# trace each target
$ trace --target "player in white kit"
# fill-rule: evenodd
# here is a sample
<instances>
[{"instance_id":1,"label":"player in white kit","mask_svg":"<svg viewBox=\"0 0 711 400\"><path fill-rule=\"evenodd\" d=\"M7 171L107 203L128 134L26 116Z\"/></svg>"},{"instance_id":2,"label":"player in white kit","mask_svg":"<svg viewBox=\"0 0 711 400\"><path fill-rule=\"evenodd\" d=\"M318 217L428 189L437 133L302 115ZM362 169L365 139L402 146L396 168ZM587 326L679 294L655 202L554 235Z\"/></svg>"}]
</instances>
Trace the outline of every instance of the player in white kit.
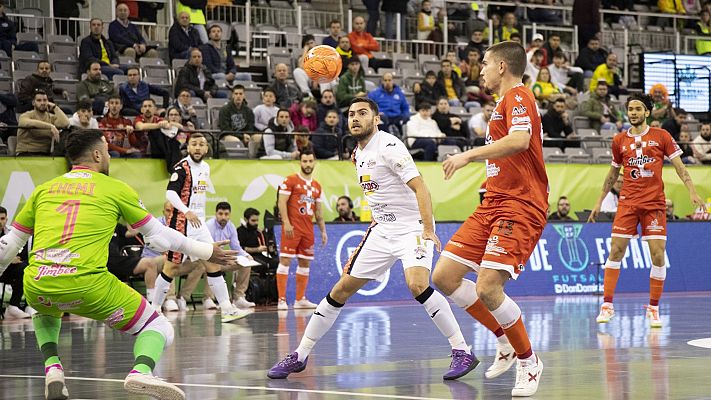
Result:
<instances>
[{"instance_id":1,"label":"player in white kit","mask_svg":"<svg viewBox=\"0 0 711 400\"><path fill-rule=\"evenodd\" d=\"M407 284L415 299L423 305L426 311L442 334L448 339L452 347L452 360L449 371L443 376L445 380L457 379L474 369L479 362L469 349L445 297L429 286L434 247L440 250L441 243L435 233L430 193L405 145L397 138L386 132L376 130L380 122L377 104L368 98L355 98L350 104L348 121L351 134L359 142L351 158L355 164L360 184L372 211L373 222L346 264L341 277L328 294L318 305L306 328L298 348L275 365L268 373L268 377L274 379L285 379L290 373L304 371L308 356L315 344L332 326L346 301L370 280L381 278L398 259L402 261Z\"/></svg>"},{"instance_id":2,"label":"player in white kit","mask_svg":"<svg viewBox=\"0 0 711 400\"><path fill-rule=\"evenodd\" d=\"M201 133L193 133L188 140L188 156L177 163L169 181L166 196L173 206L173 210L168 220L168 226L197 241L208 243L214 243L211 235L205 224L206 192L214 192L210 177L210 166L202 160L204 156L208 151L207 141ZM201 261L205 263L208 284L214 293L222 312L222 322L229 322L245 316L249 314L238 309L230 303L228 289L222 273L220 265ZM180 253L169 251L162 271L156 279L154 298L149 300L159 311L169 289L170 284L177 273L180 265L184 260L184 255Z\"/></svg>"}]
</instances>

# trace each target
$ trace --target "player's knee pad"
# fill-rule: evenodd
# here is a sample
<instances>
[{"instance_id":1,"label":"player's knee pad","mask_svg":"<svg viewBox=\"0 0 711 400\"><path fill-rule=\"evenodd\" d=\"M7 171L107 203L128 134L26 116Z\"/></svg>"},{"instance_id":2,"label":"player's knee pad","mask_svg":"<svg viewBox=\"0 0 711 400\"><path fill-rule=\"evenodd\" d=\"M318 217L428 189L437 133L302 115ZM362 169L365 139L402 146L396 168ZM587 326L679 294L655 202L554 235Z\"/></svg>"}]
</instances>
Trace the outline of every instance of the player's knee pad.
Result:
<instances>
[{"instance_id":1,"label":"player's knee pad","mask_svg":"<svg viewBox=\"0 0 711 400\"><path fill-rule=\"evenodd\" d=\"M289 266L285 266L280 264L277 269L276 273L279 274L287 274L288 276L289 270Z\"/></svg>"},{"instance_id":2,"label":"player's knee pad","mask_svg":"<svg viewBox=\"0 0 711 400\"><path fill-rule=\"evenodd\" d=\"M153 320L144 327L144 331L151 330L155 331L161 334L165 339L165 345L166 347L172 344L174 339L174 328L170 323L165 316L160 315Z\"/></svg>"},{"instance_id":3,"label":"player's knee pad","mask_svg":"<svg viewBox=\"0 0 711 400\"><path fill-rule=\"evenodd\" d=\"M309 272L310 268L298 267L297 266L296 273L296 274L305 276L309 276Z\"/></svg>"},{"instance_id":4,"label":"player's knee pad","mask_svg":"<svg viewBox=\"0 0 711 400\"><path fill-rule=\"evenodd\" d=\"M450 295L448 296L455 304L461 308L466 309L475 303L478 299L476 291L476 285L473 281L466 279L462 279L460 286Z\"/></svg>"},{"instance_id":5,"label":"player's knee pad","mask_svg":"<svg viewBox=\"0 0 711 400\"><path fill-rule=\"evenodd\" d=\"M665 280L666 276L666 267L661 267L653 266L650 270L650 278L656 279L659 280Z\"/></svg>"}]
</instances>

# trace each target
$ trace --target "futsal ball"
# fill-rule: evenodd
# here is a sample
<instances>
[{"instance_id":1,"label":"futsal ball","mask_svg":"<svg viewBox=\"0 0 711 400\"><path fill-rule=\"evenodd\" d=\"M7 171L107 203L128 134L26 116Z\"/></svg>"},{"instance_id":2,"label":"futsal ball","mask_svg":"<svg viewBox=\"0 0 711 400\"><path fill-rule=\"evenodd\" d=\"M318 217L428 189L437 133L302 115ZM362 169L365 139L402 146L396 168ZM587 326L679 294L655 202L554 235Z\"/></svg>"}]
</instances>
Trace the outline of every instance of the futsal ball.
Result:
<instances>
[{"instance_id":1,"label":"futsal ball","mask_svg":"<svg viewBox=\"0 0 711 400\"><path fill-rule=\"evenodd\" d=\"M324 45L320 45L314 47L307 52L304 59L304 69L311 80L320 83L327 83L332 81L339 76L342 68L342 60L340 54L332 47Z\"/></svg>"}]
</instances>

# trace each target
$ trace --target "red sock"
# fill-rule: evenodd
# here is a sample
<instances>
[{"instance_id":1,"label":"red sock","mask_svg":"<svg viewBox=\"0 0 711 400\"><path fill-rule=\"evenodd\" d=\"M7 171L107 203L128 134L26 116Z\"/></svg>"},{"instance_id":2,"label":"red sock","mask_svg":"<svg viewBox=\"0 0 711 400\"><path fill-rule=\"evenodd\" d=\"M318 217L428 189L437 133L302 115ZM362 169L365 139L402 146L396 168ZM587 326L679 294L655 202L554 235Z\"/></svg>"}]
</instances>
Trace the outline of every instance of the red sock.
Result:
<instances>
[{"instance_id":1,"label":"red sock","mask_svg":"<svg viewBox=\"0 0 711 400\"><path fill-rule=\"evenodd\" d=\"M604 302L612 303L616 286L619 278L620 273L620 269L610 268L606 268L604 274Z\"/></svg>"},{"instance_id":2,"label":"red sock","mask_svg":"<svg viewBox=\"0 0 711 400\"><path fill-rule=\"evenodd\" d=\"M465 310L468 313L488 329L492 331L498 338L504 334L504 331L498 322L481 300L477 299L474 304L473 304Z\"/></svg>"},{"instance_id":3,"label":"red sock","mask_svg":"<svg viewBox=\"0 0 711 400\"><path fill-rule=\"evenodd\" d=\"M526 359L532 356L532 351L530 341L528 337L527 332L522 320L522 317L518 317L520 318L510 327L504 330L506 335L515 351L519 359Z\"/></svg>"},{"instance_id":4,"label":"red sock","mask_svg":"<svg viewBox=\"0 0 711 400\"><path fill-rule=\"evenodd\" d=\"M280 300L285 300L287 287L288 274L285 274L277 273L276 276L278 295Z\"/></svg>"},{"instance_id":5,"label":"red sock","mask_svg":"<svg viewBox=\"0 0 711 400\"><path fill-rule=\"evenodd\" d=\"M307 286L309 278L309 276L296 273L296 299L297 301L302 299L305 297L305 293Z\"/></svg>"},{"instance_id":6,"label":"red sock","mask_svg":"<svg viewBox=\"0 0 711 400\"><path fill-rule=\"evenodd\" d=\"M650 300L649 304L652 306L658 306L663 290L664 284L664 280L654 279L656 278L650 278Z\"/></svg>"}]
</instances>

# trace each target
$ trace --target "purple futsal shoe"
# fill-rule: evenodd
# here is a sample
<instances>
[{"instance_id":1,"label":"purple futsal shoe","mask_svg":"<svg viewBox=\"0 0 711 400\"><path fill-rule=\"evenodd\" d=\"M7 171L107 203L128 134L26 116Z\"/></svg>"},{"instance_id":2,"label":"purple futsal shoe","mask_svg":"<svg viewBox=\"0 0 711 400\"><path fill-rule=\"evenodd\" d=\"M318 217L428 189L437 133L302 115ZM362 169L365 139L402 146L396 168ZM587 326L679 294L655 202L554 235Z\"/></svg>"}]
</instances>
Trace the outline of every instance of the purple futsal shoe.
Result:
<instances>
[{"instance_id":1,"label":"purple futsal shoe","mask_svg":"<svg viewBox=\"0 0 711 400\"><path fill-rule=\"evenodd\" d=\"M465 351L452 349L452 359L449 370L443 377L444 380L452 380L457 379L467 374L474 369L479 364L479 360L473 354L469 354Z\"/></svg>"},{"instance_id":2,"label":"purple futsal shoe","mask_svg":"<svg viewBox=\"0 0 711 400\"><path fill-rule=\"evenodd\" d=\"M276 364L268 371L267 376L272 379L283 379L287 378L289 374L294 373L302 372L305 368L307 363L308 357L302 362L298 361L298 353L294 352L295 353L288 354L284 359L280 361Z\"/></svg>"}]
</instances>

